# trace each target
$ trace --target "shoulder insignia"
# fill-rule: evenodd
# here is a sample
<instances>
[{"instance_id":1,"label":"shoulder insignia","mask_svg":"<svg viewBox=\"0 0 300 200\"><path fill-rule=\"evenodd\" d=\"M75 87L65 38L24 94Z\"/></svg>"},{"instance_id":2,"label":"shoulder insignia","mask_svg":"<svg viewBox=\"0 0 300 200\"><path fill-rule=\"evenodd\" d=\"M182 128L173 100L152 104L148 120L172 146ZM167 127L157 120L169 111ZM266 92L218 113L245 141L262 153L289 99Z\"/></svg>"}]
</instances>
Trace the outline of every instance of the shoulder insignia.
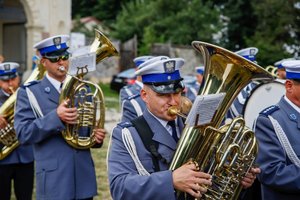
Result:
<instances>
[{"instance_id":1,"label":"shoulder insignia","mask_svg":"<svg viewBox=\"0 0 300 200\"><path fill-rule=\"evenodd\" d=\"M279 106L275 105L272 105L272 106L265 108L262 112L261 110L260 114L267 116L271 114L277 110L279 110Z\"/></svg>"},{"instance_id":2,"label":"shoulder insignia","mask_svg":"<svg viewBox=\"0 0 300 200\"><path fill-rule=\"evenodd\" d=\"M36 84L40 82L39 80L33 80L35 81L31 81L27 83L22 84L21 87L24 88L29 87Z\"/></svg>"},{"instance_id":3,"label":"shoulder insignia","mask_svg":"<svg viewBox=\"0 0 300 200\"><path fill-rule=\"evenodd\" d=\"M129 100L134 99L140 96L140 93L132 95L127 98Z\"/></svg>"},{"instance_id":4,"label":"shoulder insignia","mask_svg":"<svg viewBox=\"0 0 300 200\"><path fill-rule=\"evenodd\" d=\"M118 125L123 128L127 128L133 126L131 122L120 122Z\"/></svg>"}]
</instances>

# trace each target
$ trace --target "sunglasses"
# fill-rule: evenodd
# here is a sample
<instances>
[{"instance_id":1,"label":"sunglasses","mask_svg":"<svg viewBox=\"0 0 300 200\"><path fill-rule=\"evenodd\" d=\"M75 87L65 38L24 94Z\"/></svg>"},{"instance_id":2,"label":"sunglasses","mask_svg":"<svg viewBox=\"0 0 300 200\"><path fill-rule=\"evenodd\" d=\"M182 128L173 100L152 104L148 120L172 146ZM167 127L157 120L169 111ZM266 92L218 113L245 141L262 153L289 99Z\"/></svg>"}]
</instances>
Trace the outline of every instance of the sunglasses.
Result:
<instances>
[{"instance_id":1,"label":"sunglasses","mask_svg":"<svg viewBox=\"0 0 300 200\"><path fill-rule=\"evenodd\" d=\"M64 61L69 59L69 54L64 54L66 55L56 56L44 56L44 58L48 59L51 63L55 63L59 61L59 60L63 60Z\"/></svg>"}]
</instances>

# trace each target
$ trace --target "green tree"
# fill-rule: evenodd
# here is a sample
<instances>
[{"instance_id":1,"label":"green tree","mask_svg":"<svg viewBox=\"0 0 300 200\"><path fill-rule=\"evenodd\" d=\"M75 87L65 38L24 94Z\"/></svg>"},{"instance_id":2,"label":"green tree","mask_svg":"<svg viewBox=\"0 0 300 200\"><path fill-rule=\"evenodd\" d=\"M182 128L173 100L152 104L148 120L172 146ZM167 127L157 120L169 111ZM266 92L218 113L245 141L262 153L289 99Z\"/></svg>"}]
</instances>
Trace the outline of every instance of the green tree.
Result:
<instances>
[{"instance_id":1,"label":"green tree","mask_svg":"<svg viewBox=\"0 0 300 200\"><path fill-rule=\"evenodd\" d=\"M125 41L131 38L136 34L140 42L140 49L141 53L147 53L151 44L154 43L166 43L190 45L193 40L200 40L209 42L213 42L213 34L217 33L220 29L221 25L219 22L219 9L211 9L212 5L208 3L204 4L196 0L160 0L154 1L140 0L136 0L128 3L122 7L122 10L117 17L116 22L113 26L113 30L112 34L123 41Z\"/></svg>"},{"instance_id":2,"label":"green tree","mask_svg":"<svg viewBox=\"0 0 300 200\"><path fill-rule=\"evenodd\" d=\"M255 13L258 19L258 24L256 28L255 33L252 37L244 39L248 45L256 46L259 50L258 59L262 65L269 65L281 59L290 57L299 56L299 43L300 39L299 28L299 20L300 8L296 6L297 1L293 0L286 1L287 0L256 0L252 2ZM299 1L298 4L299 7Z\"/></svg>"}]
</instances>

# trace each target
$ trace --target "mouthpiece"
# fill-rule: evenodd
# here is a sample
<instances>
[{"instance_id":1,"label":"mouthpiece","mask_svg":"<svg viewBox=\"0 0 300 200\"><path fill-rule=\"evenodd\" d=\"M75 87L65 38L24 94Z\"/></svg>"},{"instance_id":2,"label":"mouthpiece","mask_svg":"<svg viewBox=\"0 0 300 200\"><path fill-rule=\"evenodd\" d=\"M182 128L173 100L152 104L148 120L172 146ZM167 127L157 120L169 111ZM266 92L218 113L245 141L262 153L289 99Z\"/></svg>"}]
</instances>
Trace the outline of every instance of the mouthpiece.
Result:
<instances>
[{"instance_id":1,"label":"mouthpiece","mask_svg":"<svg viewBox=\"0 0 300 200\"><path fill-rule=\"evenodd\" d=\"M64 66L60 66L59 69L61 71L66 71Z\"/></svg>"}]
</instances>

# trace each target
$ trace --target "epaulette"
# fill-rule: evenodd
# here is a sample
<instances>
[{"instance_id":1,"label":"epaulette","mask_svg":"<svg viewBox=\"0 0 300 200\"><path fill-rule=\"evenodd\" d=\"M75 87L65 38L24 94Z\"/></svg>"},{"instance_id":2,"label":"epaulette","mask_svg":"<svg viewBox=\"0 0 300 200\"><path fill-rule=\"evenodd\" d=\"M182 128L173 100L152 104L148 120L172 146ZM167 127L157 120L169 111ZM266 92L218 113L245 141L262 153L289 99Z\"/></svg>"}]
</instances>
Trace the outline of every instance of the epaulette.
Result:
<instances>
[{"instance_id":1,"label":"epaulette","mask_svg":"<svg viewBox=\"0 0 300 200\"><path fill-rule=\"evenodd\" d=\"M123 128L127 128L133 126L131 122L130 122L124 121L126 122L120 122L118 125Z\"/></svg>"},{"instance_id":2,"label":"epaulette","mask_svg":"<svg viewBox=\"0 0 300 200\"><path fill-rule=\"evenodd\" d=\"M273 106L270 106L266 108L262 111L258 114L261 114L266 116L270 115L277 110L279 110L279 106L275 105L271 105Z\"/></svg>"},{"instance_id":3,"label":"epaulette","mask_svg":"<svg viewBox=\"0 0 300 200\"><path fill-rule=\"evenodd\" d=\"M34 85L40 82L40 80L36 80L32 81L22 84L21 87L24 88Z\"/></svg>"},{"instance_id":4,"label":"epaulette","mask_svg":"<svg viewBox=\"0 0 300 200\"><path fill-rule=\"evenodd\" d=\"M126 98L129 100L134 99L140 96L140 93L132 95Z\"/></svg>"}]
</instances>

